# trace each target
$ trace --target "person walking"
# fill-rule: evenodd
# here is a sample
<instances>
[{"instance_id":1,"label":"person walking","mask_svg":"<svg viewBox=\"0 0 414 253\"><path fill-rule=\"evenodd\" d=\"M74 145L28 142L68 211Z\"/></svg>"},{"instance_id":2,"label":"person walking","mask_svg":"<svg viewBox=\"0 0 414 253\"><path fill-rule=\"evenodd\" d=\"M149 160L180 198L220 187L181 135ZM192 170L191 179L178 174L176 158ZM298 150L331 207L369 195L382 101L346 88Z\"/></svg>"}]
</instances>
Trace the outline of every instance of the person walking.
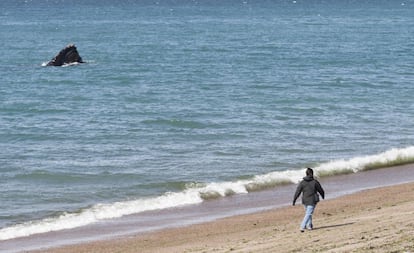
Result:
<instances>
[{"instance_id":1,"label":"person walking","mask_svg":"<svg viewBox=\"0 0 414 253\"><path fill-rule=\"evenodd\" d=\"M325 196L325 193L321 185L313 176L313 171L311 168L307 168L306 173L306 177L304 177L302 181L298 184L293 200L293 206L295 206L296 201L302 192L302 203L305 208L305 213L304 218L300 226L300 232L304 232L305 228L309 230L313 230L312 216L315 209L316 205L319 201L319 197L318 192L321 196L323 200Z\"/></svg>"}]
</instances>

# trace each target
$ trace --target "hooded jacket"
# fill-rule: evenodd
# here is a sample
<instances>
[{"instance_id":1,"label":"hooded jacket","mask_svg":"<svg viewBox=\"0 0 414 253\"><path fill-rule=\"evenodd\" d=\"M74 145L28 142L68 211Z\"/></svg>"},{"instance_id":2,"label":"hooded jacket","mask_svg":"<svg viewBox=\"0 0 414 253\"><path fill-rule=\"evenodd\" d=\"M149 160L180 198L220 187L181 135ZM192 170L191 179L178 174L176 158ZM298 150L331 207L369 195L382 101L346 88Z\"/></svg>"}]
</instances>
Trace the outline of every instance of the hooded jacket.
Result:
<instances>
[{"instance_id":1,"label":"hooded jacket","mask_svg":"<svg viewBox=\"0 0 414 253\"><path fill-rule=\"evenodd\" d=\"M323 200L324 198L324 191L320 183L315 179L311 176L306 176L302 180L297 187L293 200L293 204L294 206L297 199L300 195L302 192L302 204L307 205L316 205L316 204L319 200L317 194L318 192L321 196Z\"/></svg>"}]
</instances>

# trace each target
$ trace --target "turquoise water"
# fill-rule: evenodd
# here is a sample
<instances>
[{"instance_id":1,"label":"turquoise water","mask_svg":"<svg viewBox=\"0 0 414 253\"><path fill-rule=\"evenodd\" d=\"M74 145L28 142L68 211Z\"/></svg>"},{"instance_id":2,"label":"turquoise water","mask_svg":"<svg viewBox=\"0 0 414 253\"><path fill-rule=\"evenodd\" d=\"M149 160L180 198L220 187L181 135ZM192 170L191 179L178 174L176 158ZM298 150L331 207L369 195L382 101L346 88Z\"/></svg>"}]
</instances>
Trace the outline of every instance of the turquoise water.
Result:
<instances>
[{"instance_id":1,"label":"turquoise water","mask_svg":"<svg viewBox=\"0 0 414 253\"><path fill-rule=\"evenodd\" d=\"M98 221L144 211L198 203L208 199L275 187L283 181L295 182L302 176L304 167L312 166L321 172L358 171L378 163L382 166L414 160L414 11L414 1L131 1L8 0L0 2L0 30L2 45L0 63L0 203L0 240L56 230L82 226ZM61 67L43 67L45 63L68 43L75 43L86 64Z\"/></svg>"}]
</instances>

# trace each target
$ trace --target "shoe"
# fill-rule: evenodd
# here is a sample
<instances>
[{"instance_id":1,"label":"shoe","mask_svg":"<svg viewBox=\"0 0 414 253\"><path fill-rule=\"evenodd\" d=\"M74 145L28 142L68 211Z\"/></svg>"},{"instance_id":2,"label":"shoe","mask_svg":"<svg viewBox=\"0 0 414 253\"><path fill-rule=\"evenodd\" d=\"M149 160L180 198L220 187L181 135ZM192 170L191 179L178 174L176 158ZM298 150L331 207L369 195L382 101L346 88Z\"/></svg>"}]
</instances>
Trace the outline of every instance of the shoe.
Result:
<instances>
[{"instance_id":1,"label":"shoe","mask_svg":"<svg viewBox=\"0 0 414 253\"><path fill-rule=\"evenodd\" d=\"M302 234L305 230L304 229L300 229L300 231Z\"/></svg>"}]
</instances>

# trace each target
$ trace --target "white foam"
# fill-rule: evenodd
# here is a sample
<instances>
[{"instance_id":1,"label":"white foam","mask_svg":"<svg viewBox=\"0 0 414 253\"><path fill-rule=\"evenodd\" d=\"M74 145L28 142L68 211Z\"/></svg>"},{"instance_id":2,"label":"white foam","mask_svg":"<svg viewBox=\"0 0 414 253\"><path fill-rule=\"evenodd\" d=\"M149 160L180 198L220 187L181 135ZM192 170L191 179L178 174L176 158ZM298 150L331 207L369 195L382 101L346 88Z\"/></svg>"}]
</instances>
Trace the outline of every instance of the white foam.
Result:
<instances>
[{"instance_id":1,"label":"white foam","mask_svg":"<svg viewBox=\"0 0 414 253\"><path fill-rule=\"evenodd\" d=\"M406 147L408 148L396 149L392 149L382 153L374 155L365 156L357 157L346 160L337 160L325 163L320 165L315 168L316 171L327 171L348 170L352 170L354 173L365 169L369 166L375 164L382 164L384 168L388 165L390 166L400 160L408 160L414 158L414 147Z\"/></svg>"},{"instance_id":2,"label":"white foam","mask_svg":"<svg viewBox=\"0 0 414 253\"><path fill-rule=\"evenodd\" d=\"M197 191L191 190L177 193L167 193L159 197L146 199L140 199L132 201L117 202L110 204L98 204L88 209L83 210L77 213L66 213L57 217L44 219L39 221L34 221L16 225L10 227L4 228L0 230L0 240L6 240L16 238L29 236L31 235L79 227L94 223L100 220L122 217L126 215L148 211L173 207L191 204L196 204L202 202L202 200Z\"/></svg>"}]
</instances>

